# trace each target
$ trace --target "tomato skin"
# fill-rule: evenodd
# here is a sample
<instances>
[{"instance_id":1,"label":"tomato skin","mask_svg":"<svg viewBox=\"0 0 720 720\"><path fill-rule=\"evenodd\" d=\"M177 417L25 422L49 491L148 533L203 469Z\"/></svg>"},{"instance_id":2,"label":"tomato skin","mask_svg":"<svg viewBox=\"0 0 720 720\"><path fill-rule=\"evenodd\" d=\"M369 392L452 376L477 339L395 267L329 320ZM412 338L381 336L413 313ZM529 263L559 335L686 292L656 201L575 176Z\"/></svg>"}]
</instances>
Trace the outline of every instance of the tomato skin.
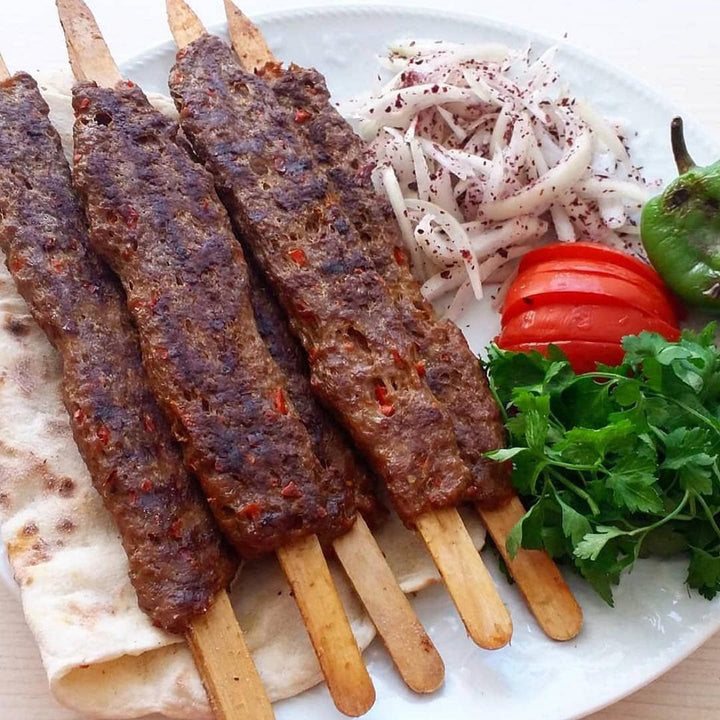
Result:
<instances>
[{"instance_id":1,"label":"tomato skin","mask_svg":"<svg viewBox=\"0 0 720 720\"><path fill-rule=\"evenodd\" d=\"M523 256L519 265L519 272L521 273L540 263L559 261L582 261L607 263L632 272L667 292L667 287L662 279L652 266L626 253L592 242L557 242L540 247L530 251ZM567 264L573 266L573 262Z\"/></svg>"},{"instance_id":2,"label":"tomato skin","mask_svg":"<svg viewBox=\"0 0 720 720\"><path fill-rule=\"evenodd\" d=\"M634 282L623 278L585 272L576 272L570 268L548 272L537 272L532 268L528 271L519 273L515 281L509 289L502 312L503 323L524 311L546 305L557 304L591 304L633 307L651 316L655 316L671 325L677 324L677 317L672 305L665 293L650 283Z\"/></svg>"},{"instance_id":3,"label":"tomato skin","mask_svg":"<svg viewBox=\"0 0 720 720\"><path fill-rule=\"evenodd\" d=\"M594 370L596 362L612 365L621 363L624 355L621 345L624 336L637 334L645 330L658 333L672 341L679 339L678 318L680 313L678 302L664 285L659 275L648 265L622 252L593 243L555 243L531 251L522 258L517 277L508 290L501 316L501 332L497 340L499 347L510 350L537 350L545 354L550 343L563 349L576 373Z\"/></svg>"},{"instance_id":4,"label":"tomato skin","mask_svg":"<svg viewBox=\"0 0 720 720\"><path fill-rule=\"evenodd\" d=\"M546 356L549 344L555 345L565 353L573 369L577 373L593 372L598 362L606 365L618 365L623 361L624 351L618 343L606 343L582 341L560 341L551 343L523 343L504 347L502 349L519 352L526 352L537 351Z\"/></svg>"},{"instance_id":5,"label":"tomato skin","mask_svg":"<svg viewBox=\"0 0 720 720\"><path fill-rule=\"evenodd\" d=\"M616 343L624 336L637 334L645 330L663 335L667 339L675 342L679 337L678 329L658 318L632 308L603 305L573 305L557 304L544 306L520 314L503 323L503 328L498 340L498 345L503 348L514 345L530 342L538 343L565 340L569 341L576 340L589 342Z\"/></svg>"}]
</instances>

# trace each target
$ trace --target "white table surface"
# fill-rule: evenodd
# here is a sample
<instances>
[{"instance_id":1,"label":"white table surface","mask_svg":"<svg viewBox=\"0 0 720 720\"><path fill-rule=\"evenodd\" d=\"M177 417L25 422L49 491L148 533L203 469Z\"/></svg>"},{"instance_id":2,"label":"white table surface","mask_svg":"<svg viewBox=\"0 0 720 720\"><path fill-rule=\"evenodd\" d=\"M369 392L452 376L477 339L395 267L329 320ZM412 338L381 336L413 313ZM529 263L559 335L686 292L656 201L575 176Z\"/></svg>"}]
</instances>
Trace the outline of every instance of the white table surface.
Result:
<instances>
[{"instance_id":1,"label":"white table surface","mask_svg":"<svg viewBox=\"0 0 720 720\"><path fill-rule=\"evenodd\" d=\"M396 0L392 2L370 3L436 7L482 15L491 19L522 26L568 41L628 71L680 105L687 116L694 116L706 129L720 137L720 4L706 0L692 0L682 3L665 0L603 0L597 3L557 0L481 3L465 0ZM594 716L595 720L720 720L720 636L715 637L678 667L643 690ZM76 720L76 715L57 706L49 697L39 657L16 599L0 587L0 720ZM66 65L65 47L52 0L0 0L0 50L10 70L50 70ZM88 0L116 59L121 63L150 47L170 39L163 0ZM241 4L249 15L301 6L301 0L247 0ZM193 6L208 26L224 20L221 0L192 0ZM312 0L312 4L347 4L337 0Z\"/></svg>"}]
</instances>

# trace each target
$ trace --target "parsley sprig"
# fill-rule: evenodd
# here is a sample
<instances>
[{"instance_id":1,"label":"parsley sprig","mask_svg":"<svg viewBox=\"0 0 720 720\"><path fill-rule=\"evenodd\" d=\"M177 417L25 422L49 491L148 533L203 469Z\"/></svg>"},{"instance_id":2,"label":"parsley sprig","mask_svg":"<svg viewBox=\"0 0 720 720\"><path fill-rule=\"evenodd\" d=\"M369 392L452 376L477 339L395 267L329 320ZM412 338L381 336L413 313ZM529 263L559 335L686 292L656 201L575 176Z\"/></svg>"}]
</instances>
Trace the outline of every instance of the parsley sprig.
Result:
<instances>
[{"instance_id":1,"label":"parsley sprig","mask_svg":"<svg viewBox=\"0 0 720 720\"><path fill-rule=\"evenodd\" d=\"M720 354L714 343L715 325L711 324L698 334L687 330L678 342L669 342L657 334L645 333L624 338L625 359L618 368L599 366L595 373L575 374L563 354L551 346L548 359L535 352L529 354L505 351L492 344L487 364L492 388L505 415L510 447L489 454L494 460L513 462L513 483L531 508L508 536L508 549L513 556L519 547L547 550L554 559L569 561L612 606L612 588L624 571L643 555L667 556L685 552L690 556L687 583L709 600L720 591Z\"/></svg>"}]
</instances>

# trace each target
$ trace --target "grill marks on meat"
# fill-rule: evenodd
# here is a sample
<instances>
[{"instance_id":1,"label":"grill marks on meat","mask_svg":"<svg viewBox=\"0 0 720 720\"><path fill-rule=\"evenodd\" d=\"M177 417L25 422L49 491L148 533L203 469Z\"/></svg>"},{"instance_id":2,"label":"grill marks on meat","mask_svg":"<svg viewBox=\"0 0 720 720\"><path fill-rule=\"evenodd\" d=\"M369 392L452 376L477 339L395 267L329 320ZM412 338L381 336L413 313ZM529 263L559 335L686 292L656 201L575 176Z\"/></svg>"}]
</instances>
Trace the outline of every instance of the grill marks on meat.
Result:
<instances>
[{"instance_id":1,"label":"grill marks on meat","mask_svg":"<svg viewBox=\"0 0 720 720\"><path fill-rule=\"evenodd\" d=\"M354 516L352 496L335 475L324 473L313 453L310 439L286 393L284 375L272 360L257 331L249 299L247 269L225 211L216 194L211 176L193 160L177 135L178 126L150 106L141 90L127 83L108 90L89 83L75 86L75 180L88 210L91 243L121 277L130 310L139 331L143 359L156 397L171 421L175 435L183 443L186 465L198 474L214 514L229 539L244 557L254 557L312 532L328 538L347 529Z\"/></svg>"},{"instance_id":2,"label":"grill marks on meat","mask_svg":"<svg viewBox=\"0 0 720 720\"><path fill-rule=\"evenodd\" d=\"M472 471L473 482L468 489L467 499L479 501L486 509L498 506L511 497L510 468L483 457L485 452L505 445L505 435L499 409L491 393L484 372L455 323L438 320L431 305L423 297L410 271L404 246L391 206L376 194L369 179L370 169L364 143L332 105L323 76L315 70L292 66L284 72L279 66L269 64L262 74L289 115L296 120L296 132L305 141L307 150L326 173L332 189L337 192L363 244L364 250L385 282L403 316L405 326L417 343L425 366L426 380L433 393L450 412L462 457Z\"/></svg>"},{"instance_id":3,"label":"grill marks on meat","mask_svg":"<svg viewBox=\"0 0 720 720\"><path fill-rule=\"evenodd\" d=\"M20 74L0 85L0 244L18 288L36 319L62 357L64 398L76 443L90 471L93 482L117 524L129 561L131 580L137 592L140 606L160 628L181 633L196 614L206 611L216 593L229 584L237 565L222 539L198 487L184 469L180 453L150 391L142 365L137 336L129 320L121 288L100 260L87 248L85 220L71 186L70 172L61 150L60 139L48 120L48 109L31 76Z\"/></svg>"},{"instance_id":4,"label":"grill marks on meat","mask_svg":"<svg viewBox=\"0 0 720 720\"><path fill-rule=\"evenodd\" d=\"M258 330L271 355L286 376L289 396L310 435L315 453L326 472L335 474L340 482L354 494L356 507L370 523L376 522L384 512L374 495L374 479L350 445L350 440L342 429L316 399L310 386L308 366L303 350L290 331L285 313L274 298L270 289L253 263L248 261L250 297Z\"/></svg>"},{"instance_id":5,"label":"grill marks on meat","mask_svg":"<svg viewBox=\"0 0 720 720\"><path fill-rule=\"evenodd\" d=\"M460 459L451 421L433 396L421 375L420 357L414 340L406 331L384 281L365 252L336 195L296 137L287 112L280 107L266 83L242 69L231 50L217 38L205 35L180 52L170 77L170 88L180 112L181 123L197 154L215 176L216 185L244 239L268 277L308 355L313 389L343 422L385 483L400 517L410 525L416 516L434 508L454 506L462 499L471 480L469 471Z\"/></svg>"}]
</instances>

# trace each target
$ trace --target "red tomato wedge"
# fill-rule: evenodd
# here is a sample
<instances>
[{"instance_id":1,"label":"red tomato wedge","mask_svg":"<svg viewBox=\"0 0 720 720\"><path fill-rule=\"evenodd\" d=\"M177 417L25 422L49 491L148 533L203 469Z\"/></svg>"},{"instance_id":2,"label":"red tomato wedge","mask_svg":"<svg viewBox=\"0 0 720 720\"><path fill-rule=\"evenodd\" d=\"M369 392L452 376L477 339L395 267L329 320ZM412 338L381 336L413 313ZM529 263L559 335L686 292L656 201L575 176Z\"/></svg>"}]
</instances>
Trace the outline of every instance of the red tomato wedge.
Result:
<instances>
[{"instance_id":1,"label":"red tomato wedge","mask_svg":"<svg viewBox=\"0 0 720 720\"><path fill-rule=\"evenodd\" d=\"M611 264L633 272L663 290L667 291L665 284L657 272L648 264L626 253L591 242L563 242L549 244L530 251L522 257L519 267L521 273L540 263L559 261L573 261L568 264L574 267L574 261L601 262Z\"/></svg>"},{"instance_id":2,"label":"red tomato wedge","mask_svg":"<svg viewBox=\"0 0 720 720\"><path fill-rule=\"evenodd\" d=\"M559 304L543 306L517 315L504 324L497 343L502 348L525 343L545 343L559 341L579 341L599 343L618 343L623 336L638 334L644 330L659 333L669 340L677 340L680 334L677 329L660 319L632 308L604 305L570 305Z\"/></svg>"},{"instance_id":3,"label":"red tomato wedge","mask_svg":"<svg viewBox=\"0 0 720 720\"><path fill-rule=\"evenodd\" d=\"M640 287L646 287L648 282L644 277L631 270L614 263L578 258L571 261L563 260L550 260L537 263L524 272L530 273L571 271L581 273L586 273L623 279L633 283ZM661 291L670 298L669 292L663 287L649 283Z\"/></svg>"},{"instance_id":4,"label":"red tomato wedge","mask_svg":"<svg viewBox=\"0 0 720 720\"><path fill-rule=\"evenodd\" d=\"M560 341L551 343L526 343L505 347L506 350L521 352L539 351L543 356L547 354L548 345L552 344L560 348L566 355L572 367L576 373L582 373L594 371L598 362L608 365L617 365L621 363L624 356L624 352L619 344L579 341Z\"/></svg>"},{"instance_id":5,"label":"red tomato wedge","mask_svg":"<svg viewBox=\"0 0 720 720\"><path fill-rule=\"evenodd\" d=\"M666 287L660 277L650 266L627 254L593 243L554 243L528 252L520 262L518 275L509 288L502 312L501 332L497 342L500 347L510 350L536 350L545 353L549 344L557 345L564 351L577 373L594 369L596 362L613 365L621 362L624 354L621 345L622 337L646 331L656 332L671 340L679 339L678 319L682 310L677 300Z\"/></svg>"},{"instance_id":6,"label":"red tomato wedge","mask_svg":"<svg viewBox=\"0 0 720 720\"><path fill-rule=\"evenodd\" d=\"M559 304L586 305L611 305L634 308L674 326L677 322L676 313L669 298L663 290L648 282L633 282L623 278L566 269L554 271L536 272L533 267L519 274L509 289L503 308L502 317L504 323L523 312L543 306Z\"/></svg>"}]
</instances>

